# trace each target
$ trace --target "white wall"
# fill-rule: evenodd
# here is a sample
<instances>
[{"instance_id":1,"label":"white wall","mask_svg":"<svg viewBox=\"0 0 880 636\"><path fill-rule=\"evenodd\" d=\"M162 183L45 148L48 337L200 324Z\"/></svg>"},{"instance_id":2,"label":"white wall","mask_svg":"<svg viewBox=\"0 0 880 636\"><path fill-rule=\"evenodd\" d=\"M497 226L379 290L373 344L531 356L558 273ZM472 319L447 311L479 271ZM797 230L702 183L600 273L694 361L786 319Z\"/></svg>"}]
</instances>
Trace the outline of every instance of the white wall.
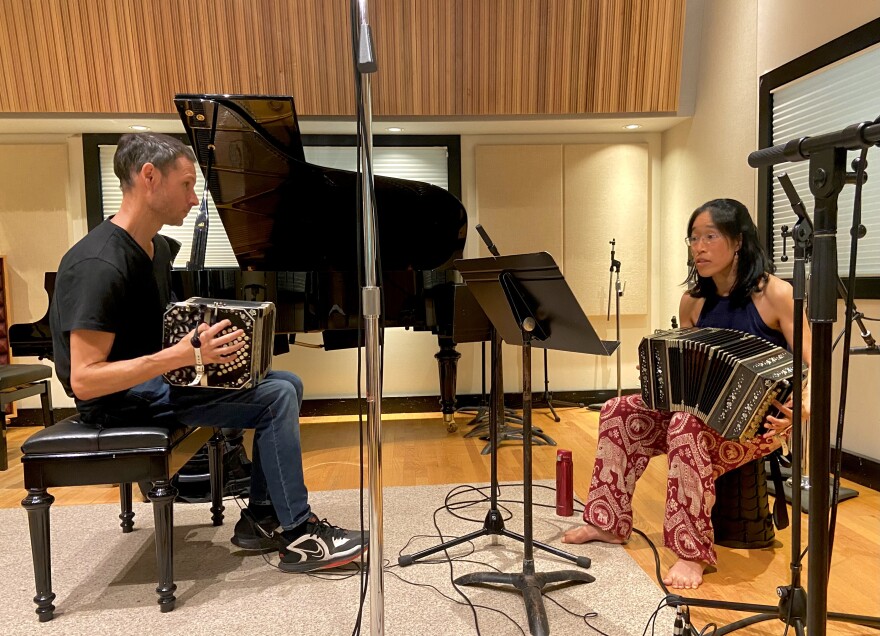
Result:
<instances>
[{"instance_id":1,"label":"white wall","mask_svg":"<svg viewBox=\"0 0 880 636\"><path fill-rule=\"evenodd\" d=\"M784 64L880 16L880 3L876 0L758 0L757 64L756 69L759 76Z\"/></svg>"},{"instance_id":2,"label":"white wall","mask_svg":"<svg viewBox=\"0 0 880 636\"><path fill-rule=\"evenodd\" d=\"M44 272L56 270L61 256L86 230L81 139L77 137L41 136L33 139L34 143L26 143L24 138L17 137L7 144L0 137L0 253L8 257L10 298L10 324L36 321L47 313L48 299L44 291ZM60 383L53 377L53 406L73 406L73 401L65 395ZM21 408L39 408L39 397L32 397L17 403ZM53 364L33 358L14 356L14 362Z\"/></svg>"}]
</instances>

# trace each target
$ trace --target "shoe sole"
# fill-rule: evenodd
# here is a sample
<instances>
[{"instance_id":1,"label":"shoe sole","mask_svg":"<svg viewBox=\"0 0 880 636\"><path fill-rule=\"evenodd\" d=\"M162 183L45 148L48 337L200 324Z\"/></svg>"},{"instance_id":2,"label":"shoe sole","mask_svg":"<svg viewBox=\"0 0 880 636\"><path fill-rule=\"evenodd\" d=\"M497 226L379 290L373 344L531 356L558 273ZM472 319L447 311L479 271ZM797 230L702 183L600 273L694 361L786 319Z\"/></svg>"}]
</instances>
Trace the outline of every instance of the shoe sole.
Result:
<instances>
[{"instance_id":1,"label":"shoe sole","mask_svg":"<svg viewBox=\"0 0 880 636\"><path fill-rule=\"evenodd\" d=\"M233 536L230 543L244 550L251 551L261 551L259 552L272 551L278 547L276 542L270 539L255 538L253 539L245 539Z\"/></svg>"},{"instance_id":2,"label":"shoe sole","mask_svg":"<svg viewBox=\"0 0 880 636\"><path fill-rule=\"evenodd\" d=\"M359 559L361 556L366 554L368 550L368 546L363 546L362 550L334 561L325 561L315 565L305 564L287 564L281 561L278 568L287 573L306 573L336 568L350 563Z\"/></svg>"}]
</instances>

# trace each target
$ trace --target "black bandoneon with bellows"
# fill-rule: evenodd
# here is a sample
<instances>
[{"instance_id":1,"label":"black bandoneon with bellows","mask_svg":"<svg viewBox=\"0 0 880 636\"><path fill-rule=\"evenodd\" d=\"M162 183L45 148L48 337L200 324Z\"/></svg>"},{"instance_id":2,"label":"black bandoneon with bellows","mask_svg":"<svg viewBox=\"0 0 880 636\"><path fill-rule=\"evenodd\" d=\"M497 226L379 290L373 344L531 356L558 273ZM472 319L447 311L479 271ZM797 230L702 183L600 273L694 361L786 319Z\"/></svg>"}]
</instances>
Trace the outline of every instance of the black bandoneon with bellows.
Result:
<instances>
[{"instance_id":1,"label":"black bandoneon with bellows","mask_svg":"<svg viewBox=\"0 0 880 636\"><path fill-rule=\"evenodd\" d=\"M773 399L784 403L793 389L792 380L797 375L802 380L806 375L806 369L795 375L792 353L761 338L736 330L712 328L686 328L657 332L643 339L639 347L640 376L643 402L650 408L669 411L684 411L694 415L727 439L748 439L757 434L767 414L774 414Z\"/></svg>"},{"instance_id":2,"label":"black bandoneon with bellows","mask_svg":"<svg viewBox=\"0 0 880 636\"><path fill-rule=\"evenodd\" d=\"M180 386L200 386L214 388L237 389L253 387L267 374L271 367L275 320L275 305L271 302L224 300L196 297L183 301L169 304L164 315L163 332L164 347L169 347L186 337L201 323L214 324L227 318L232 324L217 336L240 329L244 332L240 338L245 342L236 360L225 363L205 365L205 374L200 376L194 367L185 367L166 373L164 377L170 384Z\"/></svg>"}]
</instances>

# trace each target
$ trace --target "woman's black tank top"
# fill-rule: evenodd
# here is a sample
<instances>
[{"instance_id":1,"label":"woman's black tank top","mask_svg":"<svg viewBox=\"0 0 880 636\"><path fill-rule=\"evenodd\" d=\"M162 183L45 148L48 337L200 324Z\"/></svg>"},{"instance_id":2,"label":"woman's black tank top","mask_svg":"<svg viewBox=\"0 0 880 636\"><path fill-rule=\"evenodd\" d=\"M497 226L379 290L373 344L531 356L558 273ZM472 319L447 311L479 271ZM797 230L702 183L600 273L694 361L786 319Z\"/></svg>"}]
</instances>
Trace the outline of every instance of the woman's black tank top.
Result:
<instances>
[{"instance_id":1,"label":"woman's black tank top","mask_svg":"<svg viewBox=\"0 0 880 636\"><path fill-rule=\"evenodd\" d=\"M744 306L731 306L729 297L714 296L706 299L696 324L697 327L708 327L734 329L746 332L765 339L778 346L788 349L788 344L783 334L779 331L768 327L761 317L750 297Z\"/></svg>"}]
</instances>

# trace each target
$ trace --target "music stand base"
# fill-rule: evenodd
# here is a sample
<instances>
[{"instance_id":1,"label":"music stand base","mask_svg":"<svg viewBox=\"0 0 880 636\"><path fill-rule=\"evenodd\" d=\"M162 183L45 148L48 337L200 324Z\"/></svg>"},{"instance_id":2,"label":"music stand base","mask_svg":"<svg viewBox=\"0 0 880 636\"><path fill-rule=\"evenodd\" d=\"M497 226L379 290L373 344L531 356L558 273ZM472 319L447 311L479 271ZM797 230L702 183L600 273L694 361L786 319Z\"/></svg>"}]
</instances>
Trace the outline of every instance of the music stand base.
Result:
<instances>
[{"instance_id":1,"label":"music stand base","mask_svg":"<svg viewBox=\"0 0 880 636\"><path fill-rule=\"evenodd\" d=\"M521 542L525 541L524 536L506 529L503 519L499 510L491 507L485 518L483 528L446 542L410 555L401 555L398 559L398 564L403 567L409 566L418 560L441 551L483 536L492 536L494 540L499 536L505 536ZM532 541L532 545L558 557L571 561L579 567L586 569L591 568L591 558L584 556L577 556L541 542ZM492 542L497 545L497 540Z\"/></svg>"},{"instance_id":2,"label":"music stand base","mask_svg":"<svg viewBox=\"0 0 880 636\"><path fill-rule=\"evenodd\" d=\"M508 574L497 572L482 572L466 574L455 579L455 584L464 585L497 584L512 586L517 589L522 596L529 624L530 633L534 636L546 636L550 634L549 624L543 602L542 590L547 585L557 583L590 583L595 581L594 577L587 573L573 570L566 570L550 572L535 572L533 561L523 561L523 574Z\"/></svg>"},{"instance_id":3,"label":"music stand base","mask_svg":"<svg viewBox=\"0 0 880 636\"><path fill-rule=\"evenodd\" d=\"M504 425L498 433L498 440L497 444L500 448L501 443L505 441L523 441L523 433L521 428L508 426ZM556 446L557 442L552 438L541 430L532 428L531 444L534 446L542 446L547 445L552 446ZM492 449L492 442L486 437L479 438L488 442L481 451L481 455L486 455L491 453Z\"/></svg>"}]
</instances>

